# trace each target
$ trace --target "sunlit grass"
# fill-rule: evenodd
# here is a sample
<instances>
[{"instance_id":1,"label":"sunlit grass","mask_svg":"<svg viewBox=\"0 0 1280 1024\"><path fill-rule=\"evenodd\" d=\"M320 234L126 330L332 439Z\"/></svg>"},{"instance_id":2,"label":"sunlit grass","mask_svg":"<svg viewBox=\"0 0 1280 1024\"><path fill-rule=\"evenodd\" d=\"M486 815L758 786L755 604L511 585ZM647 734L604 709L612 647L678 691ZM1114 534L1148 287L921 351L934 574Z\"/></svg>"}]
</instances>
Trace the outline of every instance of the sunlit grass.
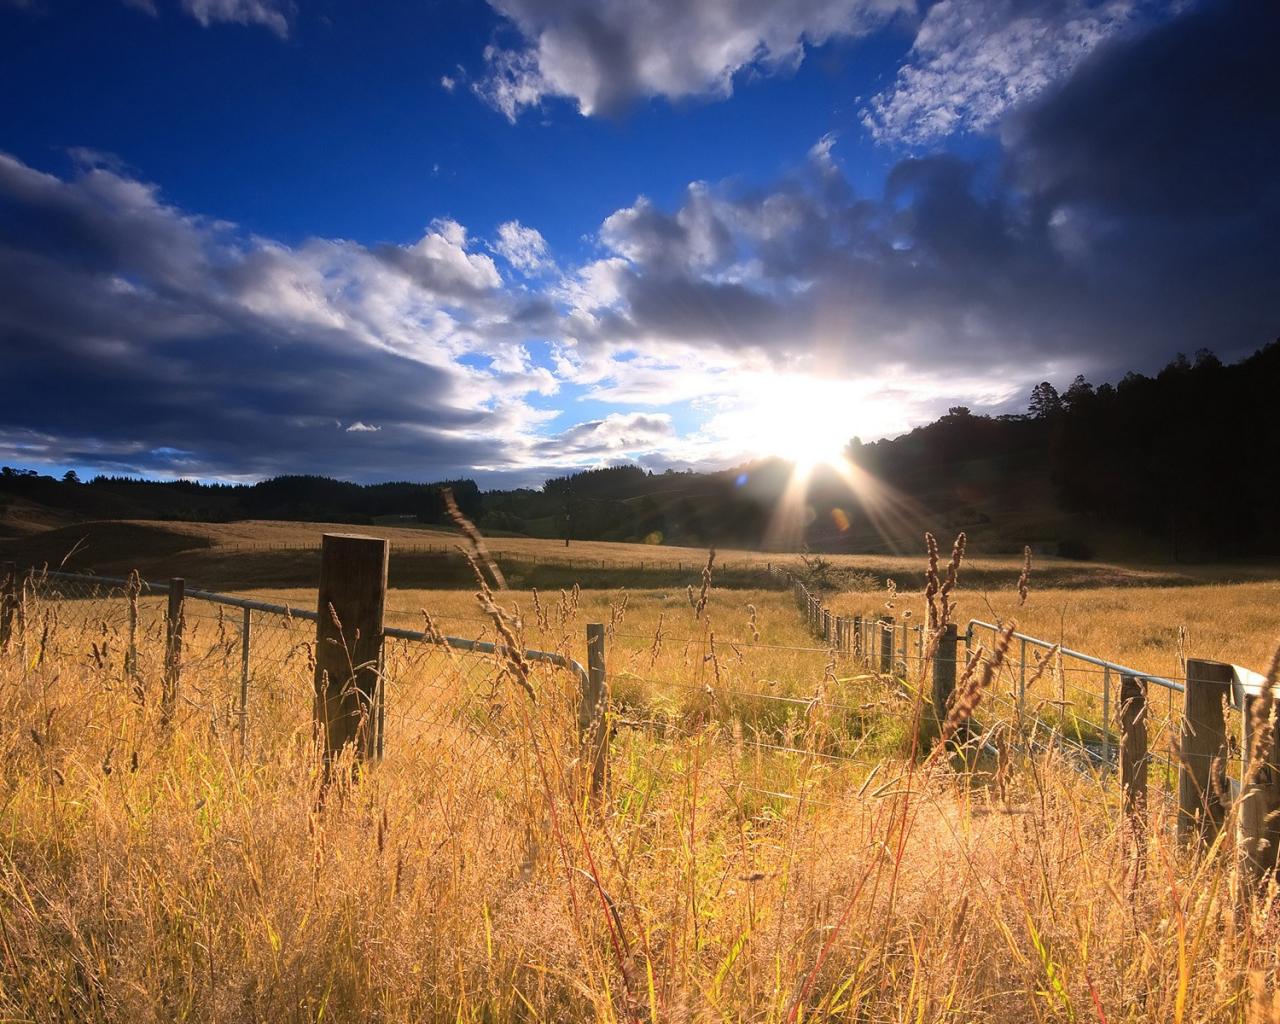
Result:
<instances>
[{"instance_id":1,"label":"sunlit grass","mask_svg":"<svg viewBox=\"0 0 1280 1024\"><path fill-rule=\"evenodd\" d=\"M158 652L145 644L139 686L122 676L116 639L102 659L100 626L61 607L43 638L44 607L28 608L28 636L0 658L0 923L0 1016L16 1020L861 1021L1269 1020L1248 1016L1249 995L1276 985L1277 923L1266 902L1237 912L1228 846L1197 863L1172 847L1165 818L1150 832L1145 877L1135 882L1113 795L1050 757L1014 774L1006 793L907 758L914 709L861 668L817 654L730 649L757 629L763 643L815 647L785 594L712 592L705 617L696 618L686 593L632 593L619 620L620 593L584 593L562 621L548 597L540 624L530 595L518 595L528 643L580 649L586 621L612 622L609 659L621 716L644 714L644 726L616 723L607 803L596 813L581 796L572 678L540 673L537 706L496 676L484 719L442 714L376 764L325 789L310 741L306 664L277 674L256 665L255 686L292 697L252 716L253 743L242 761L235 724L236 662L222 663L217 616L200 617L175 726L163 728L156 709ZM446 625L478 624L465 591L392 594L393 619L427 609ZM469 671L433 661L432 708L461 708ZM752 694L800 698L822 694L817 710ZM670 633L649 666L659 614Z\"/></svg>"}]
</instances>

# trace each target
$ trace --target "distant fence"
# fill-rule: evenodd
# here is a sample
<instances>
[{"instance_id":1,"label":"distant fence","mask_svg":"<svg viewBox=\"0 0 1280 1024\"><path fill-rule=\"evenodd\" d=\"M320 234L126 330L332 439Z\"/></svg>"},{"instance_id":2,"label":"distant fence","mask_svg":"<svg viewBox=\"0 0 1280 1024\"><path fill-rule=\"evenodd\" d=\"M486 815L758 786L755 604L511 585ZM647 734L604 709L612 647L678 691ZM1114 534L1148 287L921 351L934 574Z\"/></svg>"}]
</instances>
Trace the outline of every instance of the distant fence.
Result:
<instances>
[{"instance_id":1,"label":"distant fence","mask_svg":"<svg viewBox=\"0 0 1280 1024\"><path fill-rule=\"evenodd\" d=\"M984 727L975 729L980 742L1001 730L1023 751L1055 749L1066 752L1072 764L1096 776L1104 786L1114 772L1118 777L1125 816L1144 829L1148 826L1149 793L1154 788L1181 841L1213 844L1235 806L1239 842L1251 875L1258 879L1276 870L1280 835L1280 729L1276 728L1276 704L1262 675L1218 660L1187 659L1185 677L1173 678L1148 673L1019 632L1011 632L1001 674L981 699ZM914 674L939 717L952 705L959 669L978 653L978 635L998 636L1003 625L971 618L962 635L952 623L940 634L933 658L928 658L928 629L922 624L895 623L893 616L839 616L802 582L787 575L797 603L811 630L828 644L853 653L885 675L908 679ZM1032 686L1042 680L1049 693L1032 692ZM964 643L964 658L958 657L957 642Z\"/></svg>"},{"instance_id":2,"label":"distant fence","mask_svg":"<svg viewBox=\"0 0 1280 1024\"><path fill-rule=\"evenodd\" d=\"M565 569L608 569L617 571L666 572L700 574L706 558L685 560L664 558L623 561L569 554L559 557L549 553L529 554L516 551L498 551L494 552L506 562ZM217 549L225 551L268 552L305 552L319 555L322 547L316 543L250 541L219 544ZM396 555L439 555L463 558L455 543L408 543L396 542ZM717 573L759 573L771 576L775 570L771 561L754 560L716 561ZM557 539L549 538L548 543L558 543ZM490 540L495 548L501 543ZM587 544L604 542L582 541Z\"/></svg>"}]
</instances>

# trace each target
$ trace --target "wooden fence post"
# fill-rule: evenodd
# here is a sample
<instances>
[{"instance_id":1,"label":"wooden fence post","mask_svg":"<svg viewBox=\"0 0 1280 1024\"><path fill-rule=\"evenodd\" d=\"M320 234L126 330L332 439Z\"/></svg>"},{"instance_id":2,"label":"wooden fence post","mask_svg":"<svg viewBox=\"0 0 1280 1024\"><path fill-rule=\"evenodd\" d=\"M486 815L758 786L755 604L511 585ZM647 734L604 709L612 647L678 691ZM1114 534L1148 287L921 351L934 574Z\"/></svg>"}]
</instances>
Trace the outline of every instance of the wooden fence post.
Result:
<instances>
[{"instance_id":1,"label":"wooden fence post","mask_svg":"<svg viewBox=\"0 0 1280 1024\"><path fill-rule=\"evenodd\" d=\"M1148 754L1147 693L1148 685L1146 680L1132 675L1121 674L1119 710L1120 735L1119 770L1124 817L1137 843L1141 844L1146 834L1147 824Z\"/></svg>"},{"instance_id":2,"label":"wooden fence post","mask_svg":"<svg viewBox=\"0 0 1280 1024\"><path fill-rule=\"evenodd\" d=\"M579 739L582 762L589 772L590 795L593 802L599 802L603 798L609 741L607 722L608 694L606 680L605 653L605 626L601 623L591 623L586 626L587 648L587 676L583 681L579 709Z\"/></svg>"},{"instance_id":3,"label":"wooden fence post","mask_svg":"<svg viewBox=\"0 0 1280 1024\"><path fill-rule=\"evenodd\" d=\"M1240 799L1238 834L1242 880L1251 892L1256 891L1277 868L1277 847L1280 842L1280 738L1272 718L1271 741L1266 749L1254 750L1256 739L1253 735L1252 722L1255 711L1269 719L1275 714L1276 702L1270 694L1245 694L1243 702L1243 748L1246 754ZM1251 763L1254 757L1260 758L1261 763Z\"/></svg>"},{"instance_id":4,"label":"wooden fence post","mask_svg":"<svg viewBox=\"0 0 1280 1024\"><path fill-rule=\"evenodd\" d=\"M864 654L863 633L863 620L861 615L855 615L853 620L854 624L854 654L860 657Z\"/></svg>"},{"instance_id":5,"label":"wooden fence post","mask_svg":"<svg viewBox=\"0 0 1280 1024\"><path fill-rule=\"evenodd\" d=\"M939 638L933 664L932 698L934 725L940 735L957 679L957 649L958 639L957 628L954 623L948 623Z\"/></svg>"},{"instance_id":6,"label":"wooden fence post","mask_svg":"<svg viewBox=\"0 0 1280 1024\"><path fill-rule=\"evenodd\" d=\"M379 676L390 545L386 540L361 535L323 534L316 637L314 722L323 733L326 762L331 761L346 745L354 743L356 759L374 756L378 749L376 704L381 698Z\"/></svg>"},{"instance_id":7,"label":"wooden fence post","mask_svg":"<svg viewBox=\"0 0 1280 1024\"><path fill-rule=\"evenodd\" d=\"M0 652L7 650L12 636L12 626L18 603L17 598L18 576L16 562L5 562L0 565Z\"/></svg>"},{"instance_id":8,"label":"wooden fence post","mask_svg":"<svg viewBox=\"0 0 1280 1024\"><path fill-rule=\"evenodd\" d=\"M880 631L880 672L886 674L891 673L895 639L894 618L888 615L881 615L878 623Z\"/></svg>"},{"instance_id":9,"label":"wooden fence post","mask_svg":"<svg viewBox=\"0 0 1280 1024\"><path fill-rule=\"evenodd\" d=\"M1194 839L1207 848L1216 838L1224 822L1227 788L1226 772L1227 742L1223 703L1232 681L1231 666L1220 662L1188 658L1184 710L1180 742L1178 840L1184 844Z\"/></svg>"},{"instance_id":10,"label":"wooden fence post","mask_svg":"<svg viewBox=\"0 0 1280 1024\"><path fill-rule=\"evenodd\" d=\"M185 579L181 578L170 578L168 586L168 603L166 619L166 651L161 702L162 721L167 722L171 720L176 704L180 682L184 616Z\"/></svg>"}]
</instances>

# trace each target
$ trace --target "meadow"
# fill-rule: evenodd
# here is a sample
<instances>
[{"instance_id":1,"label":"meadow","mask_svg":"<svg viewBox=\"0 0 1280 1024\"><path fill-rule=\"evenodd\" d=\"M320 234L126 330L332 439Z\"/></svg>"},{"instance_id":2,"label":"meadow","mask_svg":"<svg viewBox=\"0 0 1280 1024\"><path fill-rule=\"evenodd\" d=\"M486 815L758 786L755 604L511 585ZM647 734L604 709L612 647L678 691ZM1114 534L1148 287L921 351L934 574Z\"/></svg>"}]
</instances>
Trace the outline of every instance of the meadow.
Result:
<instances>
[{"instance_id":1,"label":"meadow","mask_svg":"<svg viewBox=\"0 0 1280 1024\"><path fill-rule=\"evenodd\" d=\"M0 658L0 761L0 1018L17 1020L746 1021L1279 1021L1280 921L1273 896L1242 904L1229 840L1200 857L1177 846L1163 817L1137 840L1122 826L1115 793L1050 751L1029 759L984 758L975 771L915 747L918 702L850 656L834 657L809 634L787 590L719 588L713 578L700 610L701 588L662 586L494 594L518 620L523 644L583 656L585 623L602 621L616 707L607 798L597 807L583 793L572 676L535 668L530 701L504 661L404 647L388 657L388 748L382 762L327 777L311 743L306 621L260 621L246 744L236 714L234 620L191 600L180 710L167 721L155 698L164 661L159 599L143 598L140 663L124 671L117 626L100 603L31 599L23 633ZM1224 654L1261 657L1276 623L1274 583L1036 590L1018 610L1016 559L995 566L1009 581L985 594L960 586L956 619L1017 613L1027 630L1120 658L1146 653L1152 670L1178 657L1177 625L1187 627L1189 653L1205 657L1220 627ZM495 635L469 589L392 588L387 621L470 637ZM877 584L829 596L849 612L921 613L919 596ZM313 605L315 589L263 587L252 593L303 608ZM419 711L405 715L394 702L413 693Z\"/></svg>"}]
</instances>

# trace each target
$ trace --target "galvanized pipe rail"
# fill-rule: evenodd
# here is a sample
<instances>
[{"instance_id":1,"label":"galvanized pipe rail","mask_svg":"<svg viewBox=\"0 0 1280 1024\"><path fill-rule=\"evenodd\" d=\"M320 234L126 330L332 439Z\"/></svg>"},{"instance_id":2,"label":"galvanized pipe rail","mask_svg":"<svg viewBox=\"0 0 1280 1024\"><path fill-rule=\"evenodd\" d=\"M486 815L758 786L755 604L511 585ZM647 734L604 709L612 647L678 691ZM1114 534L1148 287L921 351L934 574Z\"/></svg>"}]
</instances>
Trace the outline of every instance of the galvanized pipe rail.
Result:
<instances>
[{"instance_id":1,"label":"galvanized pipe rail","mask_svg":"<svg viewBox=\"0 0 1280 1024\"><path fill-rule=\"evenodd\" d=\"M1178 693L1185 693L1185 686L1179 682L1155 675L1064 647L1060 647L1059 651L1061 655L1106 669L1110 669L1118 674L1136 677ZM998 632L1002 626L976 619L970 619L966 627L965 638L966 645L971 644L975 627ZM1030 635L1014 632L1011 637L1043 649L1051 650L1059 645Z\"/></svg>"}]
</instances>

